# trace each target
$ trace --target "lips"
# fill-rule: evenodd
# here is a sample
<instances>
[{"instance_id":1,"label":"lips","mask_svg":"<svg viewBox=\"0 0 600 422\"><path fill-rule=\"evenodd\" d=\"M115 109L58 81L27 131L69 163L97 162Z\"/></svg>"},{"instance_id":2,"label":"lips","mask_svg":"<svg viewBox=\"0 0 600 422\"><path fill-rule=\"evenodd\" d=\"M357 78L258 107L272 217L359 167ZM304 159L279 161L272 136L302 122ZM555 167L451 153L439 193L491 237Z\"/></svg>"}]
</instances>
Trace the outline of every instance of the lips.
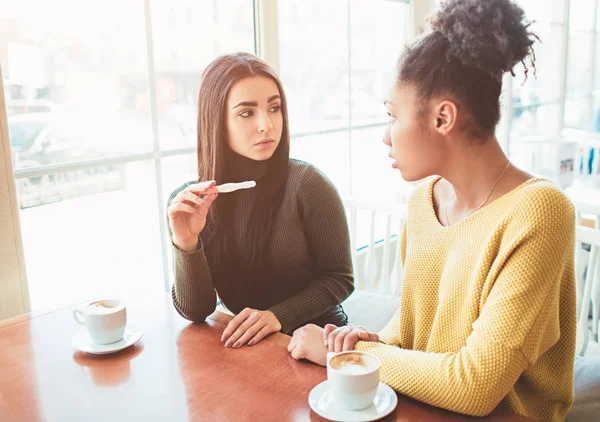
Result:
<instances>
[{"instance_id":1,"label":"lips","mask_svg":"<svg viewBox=\"0 0 600 422\"><path fill-rule=\"evenodd\" d=\"M255 145L259 146L264 145L266 145L274 143L274 140L270 138L266 138L268 139L264 139L256 143Z\"/></svg>"},{"instance_id":2,"label":"lips","mask_svg":"<svg viewBox=\"0 0 600 422\"><path fill-rule=\"evenodd\" d=\"M392 168L397 169L398 169L397 161L395 159L391 153L392 152L388 153L388 157L393 160L392 165L391 163Z\"/></svg>"}]
</instances>

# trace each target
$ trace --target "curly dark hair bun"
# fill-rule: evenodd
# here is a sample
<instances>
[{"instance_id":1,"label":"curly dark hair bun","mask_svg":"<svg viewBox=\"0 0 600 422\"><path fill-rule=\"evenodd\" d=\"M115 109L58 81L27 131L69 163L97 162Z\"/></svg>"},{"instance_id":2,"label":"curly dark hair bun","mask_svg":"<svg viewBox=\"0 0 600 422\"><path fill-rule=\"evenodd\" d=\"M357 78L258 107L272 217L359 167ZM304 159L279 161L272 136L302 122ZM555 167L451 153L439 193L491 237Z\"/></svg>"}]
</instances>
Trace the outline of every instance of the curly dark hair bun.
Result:
<instances>
[{"instance_id":1,"label":"curly dark hair bun","mask_svg":"<svg viewBox=\"0 0 600 422\"><path fill-rule=\"evenodd\" d=\"M509 72L520 62L525 65L526 77L529 72L524 60L531 55L531 63L535 71L533 45L538 37L529 31L531 23L526 20L523 10L510 0L447 0L442 4L440 9L430 20L431 27L448 39L450 45L447 54L455 58L465 66L478 68L497 80L501 79L504 72Z\"/></svg>"}]
</instances>

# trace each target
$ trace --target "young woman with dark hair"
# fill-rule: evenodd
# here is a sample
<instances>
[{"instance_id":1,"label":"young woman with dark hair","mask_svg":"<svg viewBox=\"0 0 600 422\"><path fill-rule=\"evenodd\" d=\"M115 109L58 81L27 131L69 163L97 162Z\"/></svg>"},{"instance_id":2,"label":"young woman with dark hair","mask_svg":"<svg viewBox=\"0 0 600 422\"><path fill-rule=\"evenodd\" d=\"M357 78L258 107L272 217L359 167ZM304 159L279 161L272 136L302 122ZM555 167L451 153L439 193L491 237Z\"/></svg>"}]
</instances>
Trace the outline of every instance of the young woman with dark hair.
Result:
<instances>
[{"instance_id":1,"label":"young woman with dark hair","mask_svg":"<svg viewBox=\"0 0 600 422\"><path fill-rule=\"evenodd\" d=\"M399 241L404 271L400 308L381 333L372 333L360 327L306 326L296 331L288 347L293 357L325 364L327 351L367 350L381 358L381 379L400 393L438 407L475 416L487 415L496 409L515 412L542 421L563 421L573 401L573 374L576 328L576 301L574 275L574 207L561 191L547 180L536 178L516 168L505 155L494 134L499 119L502 76L520 63L534 67L532 46L537 38L531 31L521 8L509 0L447 0L431 21L432 32L415 42L400 58L397 77L386 105L390 120L383 140L404 180L414 181L429 177L414 193L408 203L408 215Z\"/></svg>"},{"instance_id":2,"label":"young woman with dark hair","mask_svg":"<svg viewBox=\"0 0 600 422\"><path fill-rule=\"evenodd\" d=\"M328 323L345 326L347 318L340 304L354 290L348 230L344 209L337 191L330 181L314 166L288 157L290 140L286 97L277 75L265 62L250 54L239 53L219 57L207 67L202 77L198 100L198 182L187 183L175 191L169 200L168 215L173 244L175 280L172 290L173 302L182 316L193 321L202 321L215 310L218 295L223 304L237 316L228 324L222 339L227 348L254 344L272 332L290 333L298 327L309 322L322 326ZM217 184L255 180L257 187L219 195Z\"/></svg>"}]
</instances>

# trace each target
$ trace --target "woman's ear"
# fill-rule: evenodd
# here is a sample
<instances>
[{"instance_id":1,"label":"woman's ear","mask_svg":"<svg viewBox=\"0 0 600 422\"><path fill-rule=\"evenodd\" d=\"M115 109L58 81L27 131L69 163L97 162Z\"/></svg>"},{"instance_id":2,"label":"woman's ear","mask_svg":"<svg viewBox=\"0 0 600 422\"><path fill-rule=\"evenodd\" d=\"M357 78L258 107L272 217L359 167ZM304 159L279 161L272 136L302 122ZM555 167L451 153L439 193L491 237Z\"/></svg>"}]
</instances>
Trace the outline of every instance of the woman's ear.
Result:
<instances>
[{"instance_id":1,"label":"woman's ear","mask_svg":"<svg viewBox=\"0 0 600 422\"><path fill-rule=\"evenodd\" d=\"M451 132L455 126L458 116L458 110L457 106L453 101L447 100L443 100L435 106L433 116L435 120L434 125L434 129L440 134L445 136Z\"/></svg>"}]
</instances>

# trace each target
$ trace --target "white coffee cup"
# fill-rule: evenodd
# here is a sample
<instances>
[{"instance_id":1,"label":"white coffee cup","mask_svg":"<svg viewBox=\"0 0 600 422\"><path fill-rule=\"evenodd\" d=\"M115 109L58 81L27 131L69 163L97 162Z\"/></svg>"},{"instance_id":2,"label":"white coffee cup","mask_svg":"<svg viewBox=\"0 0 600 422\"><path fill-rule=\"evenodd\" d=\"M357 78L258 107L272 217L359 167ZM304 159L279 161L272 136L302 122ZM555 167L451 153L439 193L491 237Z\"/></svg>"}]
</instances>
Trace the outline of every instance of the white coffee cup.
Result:
<instances>
[{"instance_id":1,"label":"white coffee cup","mask_svg":"<svg viewBox=\"0 0 600 422\"><path fill-rule=\"evenodd\" d=\"M106 299L92 302L88 304L81 310L78 309L73 311L74 320L81 325L85 326L93 342L97 344L110 344L119 341L123 338L125 330L127 317L126 307L123 301L116 299Z\"/></svg>"},{"instance_id":2,"label":"white coffee cup","mask_svg":"<svg viewBox=\"0 0 600 422\"><path fill-rule=\"evenodd\" d=\"M335 354L328 352L327 367L327 376L332 395L335 403L346 410L360 410L368 407L373 404L374 398L379 384L381 360L378 357L368 352L360 351L348 351Z\"/></svg>"}]
</instances>

